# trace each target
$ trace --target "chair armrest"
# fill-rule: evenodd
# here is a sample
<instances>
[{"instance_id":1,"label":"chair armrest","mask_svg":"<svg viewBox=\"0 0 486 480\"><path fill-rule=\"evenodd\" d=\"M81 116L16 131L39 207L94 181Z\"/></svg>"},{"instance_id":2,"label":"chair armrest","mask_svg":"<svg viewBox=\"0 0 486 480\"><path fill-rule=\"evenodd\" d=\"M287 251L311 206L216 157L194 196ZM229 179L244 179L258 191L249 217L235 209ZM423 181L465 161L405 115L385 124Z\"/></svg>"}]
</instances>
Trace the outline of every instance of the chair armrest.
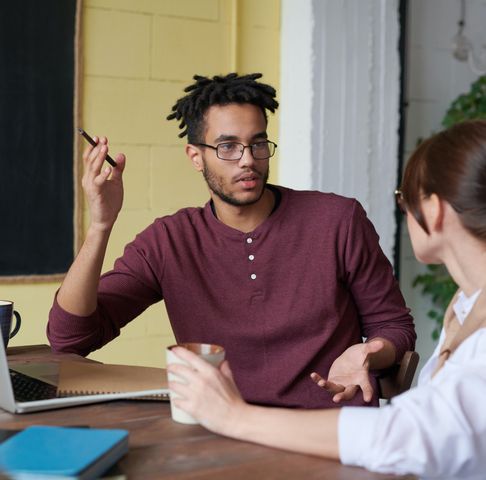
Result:
<instances>
[{"instance_id":1,"label":"chair armrest","mask_svg":"<svg viewBox=\"0 0 486 480\"><path fill-rule=\"evenodd\" d=\"M401 361L397 364L384 372L383 375L378 377L379 397L388 400L395 396L400 394L409 389L412 383L419 359L418 353L413 351L406 351Z\"/></svg>"}]
</instances>

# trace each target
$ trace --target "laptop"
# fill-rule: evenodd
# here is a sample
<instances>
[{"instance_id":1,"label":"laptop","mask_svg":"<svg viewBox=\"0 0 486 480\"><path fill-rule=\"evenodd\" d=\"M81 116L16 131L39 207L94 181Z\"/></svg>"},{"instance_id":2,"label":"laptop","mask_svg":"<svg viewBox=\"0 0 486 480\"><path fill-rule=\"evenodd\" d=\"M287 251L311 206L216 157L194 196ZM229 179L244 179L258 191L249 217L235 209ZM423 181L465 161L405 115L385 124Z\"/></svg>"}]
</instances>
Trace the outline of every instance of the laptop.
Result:
<instances>
[{"instance_id":1,"label":"laptop","mask_svg":"<svg viewBox=\"0 0 486 480\"><path fill-rule=\"evenodd\" d=\"M9 367L3 341L0 334L0 408L12 413L26 413L101 402L123 399L149 398L151 396L158 396L164 400L168 400L168 389L161 389L115 393L107 393L87 395L58 396L56 384L48 378L42 379L42 375L31 376L27 373L29 368L35 373L36 364L21 365ZM52 375L52 370L57 365L49 364ZM37 374L42 369L37 368Z\"/></svg>"}]
</instances>

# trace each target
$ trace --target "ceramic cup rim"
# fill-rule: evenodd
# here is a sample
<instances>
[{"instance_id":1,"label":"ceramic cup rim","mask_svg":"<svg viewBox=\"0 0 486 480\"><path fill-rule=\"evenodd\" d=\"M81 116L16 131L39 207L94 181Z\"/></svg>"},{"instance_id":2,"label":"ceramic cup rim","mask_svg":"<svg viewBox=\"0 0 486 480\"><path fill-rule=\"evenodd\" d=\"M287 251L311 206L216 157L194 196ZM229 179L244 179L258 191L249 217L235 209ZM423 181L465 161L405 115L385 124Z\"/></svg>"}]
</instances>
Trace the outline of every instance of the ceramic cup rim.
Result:
<instances>
[{"instance_id":1,"label":"ceramic cup rim","mask_svg":"<svg viewBox=\"0 0 486 480\"><path fill-rule=\"evenodd\" d=\"M174 344L167 347L167 350L171 350L176 347L182 347L187 349L196 354L213 355L219 354L225 351L224 347L216 344L212 344L195 342L183 342L178 344Z\"/></svg>"},{"instance_id":2,"label":"ceramic cup rim","mask_svg":"<svg viewBox=\"0 0 486 480\"><path fill-rule=\"evenodd\" d=\"M10 300L0 300L0 306L14 305L14 302Z\"/></svg>"}]
</instances>

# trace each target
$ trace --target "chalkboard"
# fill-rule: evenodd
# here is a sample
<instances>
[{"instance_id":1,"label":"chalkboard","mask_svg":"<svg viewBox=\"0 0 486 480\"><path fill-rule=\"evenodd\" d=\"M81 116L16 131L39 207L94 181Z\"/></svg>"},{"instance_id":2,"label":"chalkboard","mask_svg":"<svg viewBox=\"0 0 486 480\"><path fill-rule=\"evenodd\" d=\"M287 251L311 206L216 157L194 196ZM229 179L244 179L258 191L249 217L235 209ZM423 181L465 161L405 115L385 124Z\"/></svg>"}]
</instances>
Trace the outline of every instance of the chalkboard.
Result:
<instances>
[{"instance_id":1,"label":"chalkboard","mask_svg":"<svg viewBox=\"0 0 486 480\"><path fill-rule=\"evenodd\" d=\"M17 0L0 2L0 220L0 280L65 273L73 260L75 236L75 187L74 140L76 53L77 0Z\"/></svg>"}]
</instances>

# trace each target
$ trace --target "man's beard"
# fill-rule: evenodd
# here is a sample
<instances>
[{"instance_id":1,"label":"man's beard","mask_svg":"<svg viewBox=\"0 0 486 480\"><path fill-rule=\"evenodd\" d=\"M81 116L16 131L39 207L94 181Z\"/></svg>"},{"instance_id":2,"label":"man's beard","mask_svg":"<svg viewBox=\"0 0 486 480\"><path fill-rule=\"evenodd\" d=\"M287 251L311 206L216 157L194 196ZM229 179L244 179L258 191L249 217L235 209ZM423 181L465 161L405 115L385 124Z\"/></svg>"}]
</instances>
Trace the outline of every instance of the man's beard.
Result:
<instances>
[{"instance_id":1,"label":"man's beard","mask_svg":"<svg viewBox=\"0 0 486 480\"><path fill-rule=\"evenodd\" d=\"M204 167L202 172L205 180L210 190L224 202L234 206L243 206L255 204L262 198L269 175L269 169L267 169L262 178L262 188L260 194L255 198L247 200L239 200L230 194L226 194L223 190L223 186L216 175L208 168L206 163L203 158L203 163ZM257 175L261 175L259 171Z\"/></svg>"}]
</instances>

